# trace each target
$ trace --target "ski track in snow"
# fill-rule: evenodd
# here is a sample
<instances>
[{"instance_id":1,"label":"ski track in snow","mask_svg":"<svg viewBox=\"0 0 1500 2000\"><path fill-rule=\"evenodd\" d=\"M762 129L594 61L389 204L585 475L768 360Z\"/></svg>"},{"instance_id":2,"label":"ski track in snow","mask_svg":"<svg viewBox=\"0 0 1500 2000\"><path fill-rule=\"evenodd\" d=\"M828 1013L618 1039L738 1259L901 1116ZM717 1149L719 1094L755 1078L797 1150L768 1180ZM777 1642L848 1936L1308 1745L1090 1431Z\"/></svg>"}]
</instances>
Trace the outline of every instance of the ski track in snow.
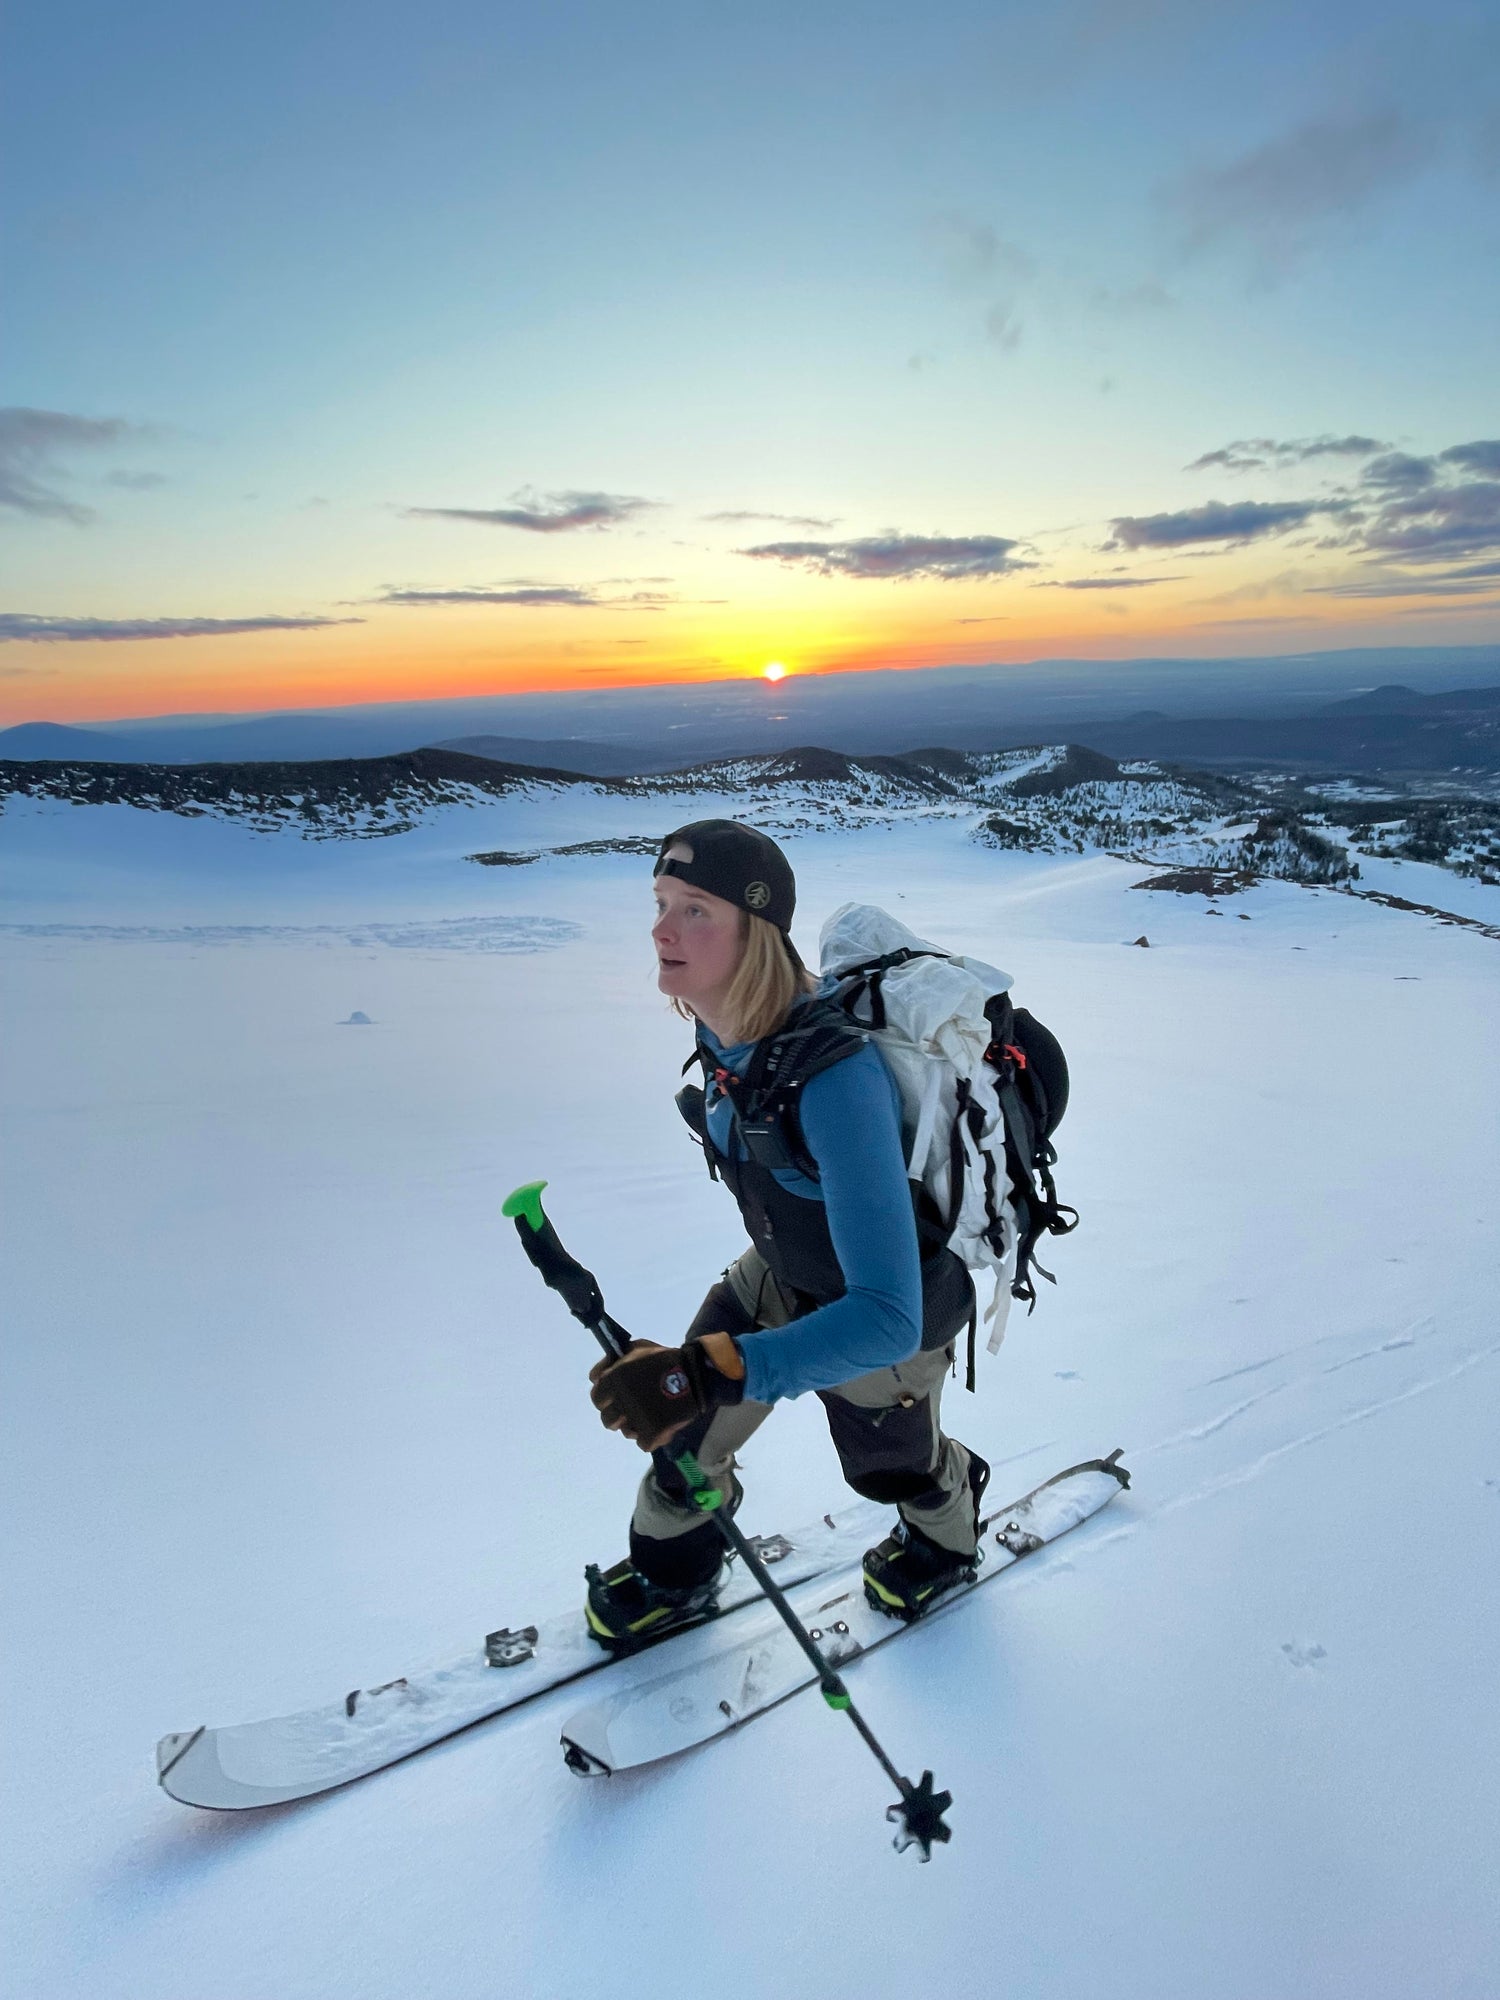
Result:
<instances>
[{"instance_id":1,"label":"ski track in snow","mask_svg":"<svg viewBox=\"0 0 1500 2000\"><path fill-rule=\"evenodd\" d=\"M1241 1467L1229 1471L1163 1504L1158 1513L1169 1513L1257 1477L1281 1459L1417 1397L1458 1378L1500 1355L1500 1342L1468 1354L1451 1367L1416 1382L1387 1397L1380 1398L1344 1414L1334 1422L1284 1441Z\"/></svg>"},{"instance_id":2,"label":"ski track in snow","mask_svg":"<svg viewBox=\"0 0 1500 2000\"><path fill-rule=\"evenodd\" d=\"M1136 1455L1140 1458L1147 1458L1159 1452L1167 1451L1184 1444L1196 1442L1213 1435L1253 1408L1283 1393L1289 1384L1279 1384L1230 1407L1203 1423L1184 1430L1139 1450Z\"/></svg>"},{"instance_id":3,"label":"ski track in snow","mask_svg":"<svg viewBox=\"0 0 1500 2000\"><path fill-rule=\"evenodd\" d=\"M1326 1334L1226 1372L1205 1379L1203 1387L1214 1387L1266 1369L1282 1361L1348 1337L1340 1334ZM1407 1331L1332 1363L1323 1372L1336 1372L1359 1361L1414 1344L1419 1329L1432 1329L1433 1322L1430 1316L1423 1316Z\"/></svg>"},{"instance_id":4,"label":"ski track in snow","mask_svg":"<svg viewBox=\"0 0 1500 2000\"><path fill-rule=\"evenodd\" d=\"M1298 1434L1196 1486L1153 1504L1141 1505L1141 1489L1149 1482L1138 1482L1133 1490L1135 1518L1117 1527L1103 1529L1095 1539L1096 1546L1132 1534L1147 1520L1162 1518L1255 1479L1284 1458L1461 1377L1500 1355L1500 1341L1464 1355L1453 1365L1352 1410L1326 1425ZM1177 1444L1209 1436L1256 1403L1300 1384L1289 1383L1235 1408L1198 1431L1185 1433L1126 1454L1131 1461L1142 1461ZM1350 1359L1366 1359L1372 1354L1412 1344L1403 1339Z\"/></svg>"},{"instance_id":5,"label":"ski track in snow","mask_svg":"<svg viewBox=\"0 0 1500 2000\"><path fill-rule=\"evenodd\" d=\"M1313 1381L1313 1376L1301 1376L1280 1382L1225 1409L1206 1420L1137 1449L1134 1456L1139 1460L1211 1437L1263 1403ZM1435 1322L1426 1315L1411 1328L1373 1346L1364 1346L1321 1367L1316 1373L1330 1376L1358 1364L1415 1347L1419 1331L1432 1333ZM1211 1378L1204 1386L1214 1386L1248 1373L1259 1372L1279 1361L1314 1350L1339 1336L1321 1336L1317 1340L1223 1376Z\"/></svg>"}]
</instances>

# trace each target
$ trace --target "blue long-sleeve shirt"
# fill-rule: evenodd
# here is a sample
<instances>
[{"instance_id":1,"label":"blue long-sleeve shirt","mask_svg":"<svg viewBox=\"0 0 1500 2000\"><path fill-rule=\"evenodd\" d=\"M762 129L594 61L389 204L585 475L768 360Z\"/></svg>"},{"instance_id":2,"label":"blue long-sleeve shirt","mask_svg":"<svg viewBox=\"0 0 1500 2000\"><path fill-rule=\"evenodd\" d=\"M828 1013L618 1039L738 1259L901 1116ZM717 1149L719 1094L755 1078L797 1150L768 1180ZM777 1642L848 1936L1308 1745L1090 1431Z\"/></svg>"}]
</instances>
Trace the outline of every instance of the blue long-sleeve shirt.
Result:
<instances>
[{"instance_id":1,"label":"blue long-sleeve shirt","mask_svg":"<svg viewBox=\"0 0 1500 2000\"><path fill-rule=\"evenodd\" d=\"M874 1042L811 1078L800 1095L802 1134L821 1175L817 1183L790 1168L774 1170L779 1185L800 1198L821 1201L846 1287L844 1295L782 1328L757 1330L738 1341L746 1364L746 1397L767 1403L842 1384L858 1375L908 1359L921 1345L922 1291L917 1238L905 1165L898 1088ZM707 1103L708 1136L720 1154L727 1155L733 1137L736 1158L746 1157L727 1098L711 1087ZM755 1043L724 1046L704 1024L699 1034L723 1064L743 1076Z\"/></svg>"}]
</instances>

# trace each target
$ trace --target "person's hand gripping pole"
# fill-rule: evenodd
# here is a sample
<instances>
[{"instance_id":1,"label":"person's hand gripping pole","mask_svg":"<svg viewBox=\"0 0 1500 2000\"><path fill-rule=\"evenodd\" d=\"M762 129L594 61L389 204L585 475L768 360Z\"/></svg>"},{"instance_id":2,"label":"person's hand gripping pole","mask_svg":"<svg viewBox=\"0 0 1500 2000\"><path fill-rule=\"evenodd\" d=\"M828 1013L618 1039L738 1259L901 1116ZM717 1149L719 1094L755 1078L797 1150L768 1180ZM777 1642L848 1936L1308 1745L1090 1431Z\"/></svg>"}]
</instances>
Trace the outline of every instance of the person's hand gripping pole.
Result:
<instances>
[{"instance_id":1,"label":"person's hand gripping pole","mask_svg":"<svg viewBox=\"0 0 1500 2000\"><path fill-rule=\"evenodd\" d=\"M854 1704L840 1676L823 1655L745 1536L721 1509L723 1495L707 1478L693 1453L685 1451L673 1459L697 1506L713 1519L727 1546L740 1558L817 1673L822 1694L829 1707L846 1714L899 1793L901 1801L888 1809L887 1818L897 1826L896 1849L918 1845L922 1861L930 1860L933 1844L948 1842L952 1833L942 1817L952 1803L951 1792L936 1792L930 1770L916 1786L898 1771ZM572 1313L593 1333L611 1363L623 1359L635 1344L626 1330L606 1312L598 1281L564 1248L542 1206L541 1196L546 1180L521 1185L506 1198L501 1212L514 1220L523 1250L549 1287L559 1292Z\"/></svg>"}]
</instances>

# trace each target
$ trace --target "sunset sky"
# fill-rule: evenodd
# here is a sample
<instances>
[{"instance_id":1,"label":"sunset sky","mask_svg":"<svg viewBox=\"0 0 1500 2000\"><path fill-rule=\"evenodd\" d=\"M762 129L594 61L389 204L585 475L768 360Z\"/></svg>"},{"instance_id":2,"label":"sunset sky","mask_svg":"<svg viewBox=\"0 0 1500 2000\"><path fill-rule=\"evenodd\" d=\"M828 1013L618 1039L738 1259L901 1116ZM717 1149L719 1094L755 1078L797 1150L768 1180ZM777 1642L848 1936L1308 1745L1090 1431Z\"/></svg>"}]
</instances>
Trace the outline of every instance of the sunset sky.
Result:
<instances>
[{"instance_id":1,"label":"sunset sky","mask_svg":"<svg viewBox=\"0 0 1500 2000\"><path fill-rule=\"evenodd\" d=\"M1086 655L1271 653L1346 645L1483 642L1500 636L1500 30L1492 7L1453 4L970 4L550 5L297 1L229 11L156 0L121 9L81 0L11 19L5 89L7 315L0 431L0 722L264 709L725 677Z\"/></svg>"}]
</instances>

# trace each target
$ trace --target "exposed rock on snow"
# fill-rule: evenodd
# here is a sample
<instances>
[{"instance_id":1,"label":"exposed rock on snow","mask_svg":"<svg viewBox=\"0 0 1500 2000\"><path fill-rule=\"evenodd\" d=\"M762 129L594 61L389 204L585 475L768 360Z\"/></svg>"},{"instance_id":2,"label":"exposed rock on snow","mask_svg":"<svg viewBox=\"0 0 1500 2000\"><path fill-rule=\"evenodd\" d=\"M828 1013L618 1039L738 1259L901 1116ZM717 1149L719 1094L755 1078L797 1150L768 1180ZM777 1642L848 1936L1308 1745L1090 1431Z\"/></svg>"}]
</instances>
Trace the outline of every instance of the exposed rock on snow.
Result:
<instances>
[{"instance_id":1,"label":"exposed rock on snow","mask_svg":"<svg viewBox=\"0 0 1500 2000\"><path fill-rule=\"evenodd\" d=\"M615 854L656 855L659 842L639 835L591 840L563 845L550 850L515 851L495 850L470 854L466 859L487 866L520 866L539 860L548 852L560 856L573 856Z\"/></svg>"},{"instance_id":2,"label":"exposed rock on snow","mask_svg":"<svg viewBox=\"0 0 1500 2000\"><path fill-rule=\"evenodd\" d=\"M1172 892L1179 894L1200 894L1212 897L1228 896L1252 886L1256 878L1250 873L1218 873L1208 869L1183 869L1163 873L1130 885L1135 889Z\"/></svg>"}]
</instances>

